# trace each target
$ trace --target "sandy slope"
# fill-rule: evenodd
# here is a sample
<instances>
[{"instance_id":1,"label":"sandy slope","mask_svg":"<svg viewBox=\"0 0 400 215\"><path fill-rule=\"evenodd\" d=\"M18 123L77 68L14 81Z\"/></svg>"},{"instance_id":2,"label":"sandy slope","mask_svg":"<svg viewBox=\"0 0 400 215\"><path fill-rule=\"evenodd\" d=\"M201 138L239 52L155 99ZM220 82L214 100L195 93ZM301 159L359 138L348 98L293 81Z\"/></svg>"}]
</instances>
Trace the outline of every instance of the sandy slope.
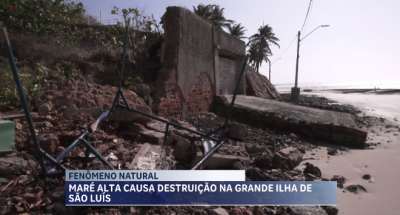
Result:
<instances>
[{"instance_id":1,"label":"sandy slope","mask_svg":"<svg viewBox=\"0 0 400 215\"><path fill-rule=\"evenodd\" d=\"M353 149L340 155L332 156L327 155L326 147L321 147L321 149L312 152L308 152L306 156L315 158L320 160L310 160L306 161L316 165L322 170L322 177L331 179L333 175L341 175L347 178L346 186L359 184L365 187L368 193L354 194L347 191L343 192L343 189L338 189L338 202L339 214L400 214L400 200L399 196L400 188L400 137L399 122L392 120L396 118L400 119L400 95L377 95L355 94L314 93L319 96L324 96L342 103L349 104L359 107L368 115L380 116L388 119L395 127L388 128L383 124L368 129L369 133L367 143L382 143L373 150L357 150ZM372 182L362 179L363 174L369 174L373 177ZM385 132L390 131L390 133Z\"/></svg>"}]
</instances>

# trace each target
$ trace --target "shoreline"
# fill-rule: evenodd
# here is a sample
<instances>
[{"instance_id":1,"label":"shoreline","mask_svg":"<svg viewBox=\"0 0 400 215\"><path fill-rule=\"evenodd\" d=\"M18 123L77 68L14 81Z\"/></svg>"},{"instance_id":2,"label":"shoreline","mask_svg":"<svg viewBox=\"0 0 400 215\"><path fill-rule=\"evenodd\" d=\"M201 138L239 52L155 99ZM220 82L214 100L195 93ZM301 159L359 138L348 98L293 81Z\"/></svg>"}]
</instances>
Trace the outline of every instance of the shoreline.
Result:
<instances>
[{"instance_id":1,"label":"shoreline","mask_svg":"<svg viewBox=\"0 0 400 215\"><path fill-rule=\"evenodd\" d=\"M400 94L400 89L376 89L376 90L369 88L352 89L350 88L343 88L323 89L301 88L300 94L306 93L327 93L331 92L333 93L350 94L352 93L369 94L385 95L390 94ZM282 90L283 89L277 89L278 93L283 94L285 94L289 93L290 95L290 89L286 89ZM312 91L307 91L307 90L311 90Z\"/></svg>"},{"instance_id":2,"label":"shoreline","mask_svg":"<svg viewBox=\"0 0 400 215\"><path fill-rule=\"evenodd\" d=\"M400 209L400 205L395 201L400 185L397 181L400 176L400 172L398 171L397 158L400 153L400 124L398 120L400 117L400 99L399 90L382 90L377 93L370 93L371 89L366 89L362 90L358 89L338 89L334 90L330 90L307 92L300 92L303 97L325 98L329 101L336 101L337 105L347 106L348 105L352 106L361 111L353 115L369 122L365 127L368 131L367 144L371 146L370 148L361 150L351 149L348 151L343 151L336 155L327 155L327 149L337 147L336 145L330 144L318 144L318 148L314 150L306 152L305 156L316 159L304 161L299 165L301 166L308 162L320 168L322 173L322 177L329 179L336 175L344 176L347 180L343 185L346 187L350 185L362 185L368 192L359 192L355 194L339 188L337 190L338 202L337 206L340 214L397 214ZM368 180L363 179L363 175L370 175L372 179ZM286 93L280 92L281 95Z\"/></svg>"}]
</instances>

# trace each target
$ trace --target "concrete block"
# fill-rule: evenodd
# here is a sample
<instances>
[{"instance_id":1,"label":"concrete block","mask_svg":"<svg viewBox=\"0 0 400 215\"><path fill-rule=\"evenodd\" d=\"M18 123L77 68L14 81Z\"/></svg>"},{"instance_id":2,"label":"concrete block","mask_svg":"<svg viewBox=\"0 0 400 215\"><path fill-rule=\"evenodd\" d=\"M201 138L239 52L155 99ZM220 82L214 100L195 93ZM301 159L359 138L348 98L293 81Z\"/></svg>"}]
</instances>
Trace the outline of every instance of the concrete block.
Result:
<instances>
[{"instance_id":1,"label":"concrete block","mask_svg":"<svg viewBox=\"0 0 400 215\"><path fill-rule=\"evenodd\" d=\"M171 147L174 151L173 153L176 159L182 159L186 157L189 149L190 149L191 145L191 142L185 138L182 137L175 134L171 134L164 145L167 146Z\"/></svg>"},{"instance_id":2,"label":"concrete block","mask_svg":"<svg viewBox=\"0 0 400 215\"><path fill-rule=\"evenodd\" d=\"M162 145L163 144L164 136L165 136L163 133L155 131L149 130L145 130L139 133L140 137L138 141L143 142L148 142L152 144L158 145Z\"/></svg>"},{"instance_id":3,"label":"concrete block","mask_svg":"<svg viewBox=\"0 0 400 215\"><path fill-rule=\"evenodd\" d=\"M11 150L14 144L15 132L15 126L13 121L1 121L0 119L0 151Z\"/></svg>"},{"instance_id":4,"label":"concrete block","mask_svg":"<svg viewBox=\"0 0 400 215\"><path fill-rule=\"evenodd\" d=\"M145 143L140 149L131 163L128 167L128 169L133 170L164 170L171 169L174 163L171 159L170 156L172 152L172 149L168 147L164 147L159 145L152 145L148 143Z\"/></svg>"}]
</instances>

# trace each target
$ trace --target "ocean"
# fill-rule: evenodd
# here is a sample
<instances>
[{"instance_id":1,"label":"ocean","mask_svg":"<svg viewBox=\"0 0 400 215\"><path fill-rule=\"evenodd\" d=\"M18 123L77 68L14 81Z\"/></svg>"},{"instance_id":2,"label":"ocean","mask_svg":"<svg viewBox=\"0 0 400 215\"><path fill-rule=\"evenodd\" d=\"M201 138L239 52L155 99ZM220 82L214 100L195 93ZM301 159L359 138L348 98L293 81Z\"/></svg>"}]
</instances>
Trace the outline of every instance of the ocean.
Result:
<instances>
[{"instance_id":1,"label":"ocean","mask_svg":"<svg viewBox=\"0 0 400 215\"><path fill-rule=\"evenodd\" d=\"M331 84L317 83L306 83L300 84L297 86L301 88L301 90L307 89L310 89L314 91L329 90L336 89L374 89L374 87L381 89L400 89L400 80L396 80L398 81L392 81L370 82L364 82L342 83ZM278 92L285 92L290 91L293 86L294 88L294 83L285 83L277 84L273 83Z\"/></svg>"}]
</instances>

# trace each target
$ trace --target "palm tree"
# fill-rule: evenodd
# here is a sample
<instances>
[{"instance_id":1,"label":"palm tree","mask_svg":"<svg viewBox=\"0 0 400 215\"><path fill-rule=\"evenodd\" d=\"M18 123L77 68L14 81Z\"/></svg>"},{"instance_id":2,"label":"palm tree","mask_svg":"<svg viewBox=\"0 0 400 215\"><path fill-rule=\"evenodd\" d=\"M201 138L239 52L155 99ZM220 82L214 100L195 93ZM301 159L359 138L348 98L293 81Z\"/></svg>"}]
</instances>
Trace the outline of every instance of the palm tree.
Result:
<instances>
[{"instance_id":1,"label":"palm tree","mask_svg":"<svg viewBox=\"0 0 400 215\"><path fill-rule=\"evenodd\" d=\"M247 45L251 47L252 45L257 47L257 52L255 60L255 68L257 72L259 72L259 68L261 65L263 61L270 62L268 58L268 56L269 56L273 55L270 49L270 44L276 45L276 46L280 47L278 43L276 43L280 40L277 38L273 32L271 27L263 24L258 30L258 33L255 34L250 37Z\"/></svg>"},{"instance_id":2,"label":"palm tree","mask_svg":"<svg viewBox=\"0 0 400 215\"><path fill-rule=\"evenodd\" d=\"M194 12L195 14L203 17L211 21L214 25L215 26L220 28L224 27L228 27L230 25L234 23L234 21L232 20L226 19L224 15L224 8L222 8L218 5L206 5L200 4L195 7L193 5Z\"/></svg>"},{"instance_id":3,"label":"palm tree","mask_svg":"<svg viewBox=\"0 0 400 215\"><path fill-rule=\"evenodd\" d=\"M208 5L201 4L197 5L197 7L194 7L193 5L193 9L195 14L205 18L207 19L211 19L212 15L211 10L213 5Z\"/></svg>"},{"instance_id":4,"label":"palm tree","mask_svg":"<svg viewBox=\"0 0 400 215\"><path fill-rule=\"evenodd\" d=\"M244 36L244 32L246 31L243 25L242 27L240 22L239 24L230 26L229 24L228 29L231 35L237 38L242 39L247 38L245 37Z\"/></svg>"},{"instance_id":5,"label":"palm tree","mask_svg":"<svg viewBox=\"0 0 400 215\"><path fill-rule=\"evenodd\" d=\"M272 55L271 51L268 45L262 45L261 47L259 43L252 42L249 46L248 52L249 56L249 62L255 71L259 72L259 68L262 64L263 61L270 62L269 58L268 57Z\"/></svg>"}]
</instances>

